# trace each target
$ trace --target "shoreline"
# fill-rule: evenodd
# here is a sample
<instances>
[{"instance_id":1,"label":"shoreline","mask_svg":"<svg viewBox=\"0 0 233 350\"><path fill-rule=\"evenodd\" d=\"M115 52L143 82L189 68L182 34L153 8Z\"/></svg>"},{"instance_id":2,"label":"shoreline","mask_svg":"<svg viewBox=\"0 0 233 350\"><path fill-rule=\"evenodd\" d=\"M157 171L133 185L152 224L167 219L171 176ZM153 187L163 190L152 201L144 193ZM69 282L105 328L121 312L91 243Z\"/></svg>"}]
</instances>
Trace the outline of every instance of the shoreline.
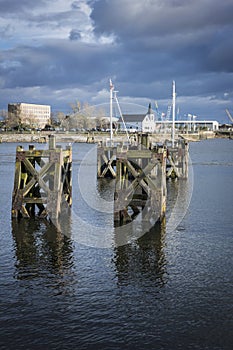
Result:
<instances>
[{"instance_id":1,"label":"shoreline","mask_svg":"<svg viewBox=\"0 0 233 350\"><path fill-rule=\"evenodd\" d=\"M0 143L47 143L50 135L55 135L57 142L88 143L95 143L106 142L110 140L110 135L107 133L90 132L88 133L68 133L46 132L41 133L0 133ZM233 137L232 133L210 132L203 132L198 134L177 134L177 136L182 138L190 142L194 142L208 139L217 138L227 138L232 139ZM160 143L171 139L171 134L149 134L151 141ZM115 142L127 142L127 135L124 133L119 133L115 135L114 134L113 138ZM129 137L133 140L136 134L129 134Z\"/></svg>"}]
</instances>

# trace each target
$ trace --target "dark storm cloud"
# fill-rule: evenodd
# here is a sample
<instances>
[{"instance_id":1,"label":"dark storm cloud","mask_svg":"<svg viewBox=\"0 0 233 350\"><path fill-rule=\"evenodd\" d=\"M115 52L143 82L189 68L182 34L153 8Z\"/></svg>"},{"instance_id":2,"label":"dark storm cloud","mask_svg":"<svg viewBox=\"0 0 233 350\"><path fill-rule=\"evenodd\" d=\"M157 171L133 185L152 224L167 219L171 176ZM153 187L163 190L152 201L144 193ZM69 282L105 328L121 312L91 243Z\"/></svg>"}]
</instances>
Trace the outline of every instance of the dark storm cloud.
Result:
<instances>
[{"instance_id":1,"label":"dark storm cloud","mask_svg":"<svg viewBox=\"0 0 233 350\"><path fill-rule=\"evenodd\" d=\"M229 30L229 32L225 31L216 33L216 34L212 43L212 45L209 45L209 49L206 58L205 65L206 69L210 69L212 71L216 71L233 72L233 46L232 44L233 30Z\"/></svg>"},{"instance_id":2,"label":"dark storm cloud","mask_svg":"<svg viewBox=\"0 0 233 350\"><path fill-rule=\"evenodd\" d=\"M208 70L233 71L232 56L232 46L229 42L233 36L233 1L202 0L190 1L140 1L120 0L114 1L100 0L95 5L92 13L92 17L96 24L94 29L99 33L114 33L119 39L122 44L129 49L132 54L139 51L144 51L155 56L155 63L157 54L164 53L163 56L170 56L170 62L177 59L181 62L189 61L193 61L196 68Z\"/></svg>"},{"instance_id":3,"label":"dark storm cloud","mask_svg":"<svg viewBox=\"0 0 233 350\"><path fill-rule=\"evenodd\" d=\"M136 38L139 36L162 35L180 33L187 33L194 30L204 29L208 27L215 27L219 25L232 25L233 11L233 2L230 0L219 1L215 0L194 0L174 1L170 0L164 1L158 1L122 0L100 0L95 3L92 17L96 24L96 30L103 32L115 31L120 36Z\"/></svg>"},{"instance_id":4,"label":"dark storm cloud","mask_svg":"<svg viewBox=\"0 0 233 350\"><path fill-rule=\"evenodd\" d=\"M60 41L56 41L48 46L38 47L22 47L15 49L9 50L4 54L0 55L1 60L10 64L0 65L0 73L5 81L4 88L12 88L15 86L26 87L31 86L50 86L58 89L65 86L69 86L75 84L79 86L101 80L105 71L111 70L110 65L112 61L111 56L107 49L104 50L96 45L86 45L82 43L76 42L75 45L70 41L63 42L62 47ZM98 61L98 70L95 68Z\"/></svg>"}]
</instances>

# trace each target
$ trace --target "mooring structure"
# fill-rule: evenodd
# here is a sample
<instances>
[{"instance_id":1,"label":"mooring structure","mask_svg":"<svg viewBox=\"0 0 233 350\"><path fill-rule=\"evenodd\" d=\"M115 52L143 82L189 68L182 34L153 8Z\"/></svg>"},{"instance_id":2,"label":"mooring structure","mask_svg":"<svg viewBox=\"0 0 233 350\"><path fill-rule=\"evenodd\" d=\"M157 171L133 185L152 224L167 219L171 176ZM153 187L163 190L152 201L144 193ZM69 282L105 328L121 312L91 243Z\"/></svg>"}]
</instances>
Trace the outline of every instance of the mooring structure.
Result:
<instances>
[{"instance_id":1,"label":"mooring structure","mask_svg":"<svg viewBox=\"0 0 233 350\"><path fill-rule=\"evenodd\" d=\"M166 179L170 178L177 179L186 179L188 176L188 168L189 146L187 141L182 139L167 141L162 144L154 144L147 133L139 133L136 142L123 144L119 143L115 145L111 142L112 146L108 143L102 143L98 146L97 153L97 178L109 177L115 179L114 206L114 222L116 226L123 225L134 220L137 215L141 215L141 219L145 221L153 220L155 221L162 221L166 212L166 204L167 192Z\"/></svg>"},{"instance_id":2,"label":"mooring structure","mask_svg":"<svg viewBox=\"0 0 233 350\"><path fill-rule=\"evenodd\" d=\"M114 197L114 221L115 225L122 225L132 221L137 215L141 215L141 219L145 221L153 220L155 222L163 220L166 210L166 197L167 193L166 184L166 149L163 147L157 147L150 149L145 149L139 146L139 147L129 148L131 147L118 147L116 154L116 179Z\"/></svg>"},{"instance_id":3,"label":"mooring structure","mask_svg":"<svg viewBox=\"0 0 233 350\"><path fill-rule=\"evenodd\" d=\"M168 141L162 144L153 143L149 134L143 133L137 135L137 139L132 142L110 143L100 143L97 148L97 178L110 177L115 179L114 200L114 226L120 226L133 221L137 217L146 222L152 222L162 221L166 213L167 188L166 183L166 178L184 179L188 177L188 141L182 140ZM55 135L50 135L47 149L39 150L33 145L29 145L29 150L24 150L23 146L18 146L16 150L15 175L12 199L12 218L46 217L58 220L64 207L69 209L72 204L72 149L70 145L64 149L56 144Z\"/></svg>"},{"instance_id":4,"label":"mooring structure","mask_svg":"<svg viewBox=\"0 0 233 350\"><path fill-rule=\"evenodd\" d=\"M48 217L51 219L58 219L62 210L63 204L70 207L72 203L72 149L68 145L65 150L56 145L55 135L49 136L49 148L46 150L37 150L34 145L29 145L29 150L24 150L23 146L17 146L16 152L14 187L12 197L12 218L18 218L23 217L28 218L37 215L40 217Z\"/></svg>"}]
</instances>

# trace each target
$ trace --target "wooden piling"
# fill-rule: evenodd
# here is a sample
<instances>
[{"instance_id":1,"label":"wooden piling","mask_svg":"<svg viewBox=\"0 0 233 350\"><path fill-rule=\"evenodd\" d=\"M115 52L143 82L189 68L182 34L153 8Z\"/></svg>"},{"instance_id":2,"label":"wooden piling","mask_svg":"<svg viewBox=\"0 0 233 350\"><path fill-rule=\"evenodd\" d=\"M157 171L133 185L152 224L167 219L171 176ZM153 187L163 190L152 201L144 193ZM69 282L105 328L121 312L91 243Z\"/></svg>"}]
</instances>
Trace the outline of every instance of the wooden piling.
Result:
<instances>
[{"instance_id":1,"label":"wooden piling","mask_svg":"<svg viewBox=\"0 0 233 350\"><path fill-rule=\"evenodd\" d=\"M117 149L116 158L116 183L114 197L114 219L115 225L122 225L132 221L135 217L141 213L142 219L146 221L154 220L154 223L160 220L164 217L166 209L166 149L162 147L160 148L146 149L142 148L130 149L131 148L125 149L121 147Z\"/></svg>"},{"instance_id":2,"label":"wooden piling","mask_svg":"<svg viewBox=\"0 0 233 350\"><path fill-rule=\"evenodd\" d=\"M61 212L63 204L66 204L70 207L72 203L72 150L69 146L64 150L56 145L55 135L49 137L49 150L36 150L33 145L29 145L29 150L25 151L22 146L18 146L16 150L15 175L13 192L12 197L12 217L18 218L23 217L32 217L36 215L40 217L50 217L50 219L57 219Z\"/></svg>"},{"instance_id":3,"label":"wooden piling","mask_svg":"<svg viewBox=\"0 0 233 350\"><path fill-rule=\"evenodd\" d=\"M167 141L166 142L165 144L167 148L167 178L188 178L188 171L189 149L189 145L188 141L182 139L178 139L180 140L175 141L174 146L173 148L171 142Z\"/></svg>"}]
</instances>

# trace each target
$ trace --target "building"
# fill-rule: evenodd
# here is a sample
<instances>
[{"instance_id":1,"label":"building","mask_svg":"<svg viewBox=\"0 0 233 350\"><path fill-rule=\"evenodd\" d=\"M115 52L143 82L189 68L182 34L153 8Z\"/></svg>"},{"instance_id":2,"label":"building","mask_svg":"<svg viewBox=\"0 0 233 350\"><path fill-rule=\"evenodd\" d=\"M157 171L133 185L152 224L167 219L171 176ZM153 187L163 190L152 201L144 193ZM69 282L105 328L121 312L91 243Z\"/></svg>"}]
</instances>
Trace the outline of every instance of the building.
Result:
<instances>
[{"instance_id":1,"label":"building","mask_svg":"<svg viewBox=\"0 0 233 350\"><path fill-rule=\"evenodd\" d=\"M127 129L128 132L138 132L136 131L143 132L149 132L151 133L155 131L155 117L153 113L151 108L151 104L149 104L148 110L146 114L125 114L122 120L122 116L119 120L118 123L118 129L123 130Z\"/></svg>"},{"instance_id":2,"label":"building","mask_svg":"<svg viewBox=\"0 0 233 350\"><path fill-rule=\"evenodd\" d=\"M11 103L9 104L8 105L8 119L12 121L16 121L18 125L19 124L27 124L34 128L44 128L46 124L50 124L51 122L51 107L48 105L29 104L27 103Z\"/></svg>"},{"instance_id":3,"label":"building","mask_svg":"<svg viewBox=\"0 0 233 350\"><path fill-rule=\"evenodd\" d=\"M153 112L151 108L151 104L149 104L148 110L147 114L124 114L123 117L118 120L118 127L121 131L127 129L128 132L133 132L140 131L138 132L161 133L166 133L166 132L170 133L172 129L173 124L173 120L158 120L161 118L156 117ZM193 116L187 120L175 120L174 123L175 128L179 130L185 130L194 132L199 130L204 129L211 131L216 131L219 129L219 125L218 121L208 120L196 120L197 116Z\"/></svg>"},{"instance_id":4,"label":"building","mask_svg":"<svg viewBox=\"0 0 233 350\"><path fill-rule=\"evenodd\" d=\"M175 123L175 128L180 129L186 129L189 131L195 131L193 132L200 130L204 128L210 131L216 131L219 129L219 125L218 121L204 120L181 120L173 122ZM164 120L166 121L155 121L156 127L156 131L159 132L164 132L165 129L170 129L171 131L173 121L169 120L168 121Z\"/></svg>"}]
</instances>

